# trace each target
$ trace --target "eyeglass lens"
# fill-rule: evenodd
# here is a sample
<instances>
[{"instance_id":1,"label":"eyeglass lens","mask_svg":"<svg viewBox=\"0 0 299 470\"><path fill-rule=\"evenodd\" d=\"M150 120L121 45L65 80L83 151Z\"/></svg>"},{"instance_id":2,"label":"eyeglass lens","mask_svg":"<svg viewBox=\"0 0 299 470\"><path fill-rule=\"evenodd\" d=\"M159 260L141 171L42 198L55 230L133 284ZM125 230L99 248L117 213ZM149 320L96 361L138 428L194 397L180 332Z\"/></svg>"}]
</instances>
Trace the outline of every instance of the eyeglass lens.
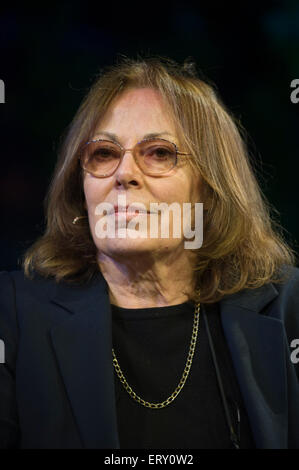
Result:
<instances>
[{"instance_id":1,"label":"eyeglass lens","mask_svg":"<svg viewBox=\"0 0 299 470\"><path fill-rule=\"evenodd\" d=\"M168 171L176 165L176 148L173 143L158 139L140 142L134 147L133 152L139 166L147 173L160 174ZM121 158L124 152L121 147L111 141L103 140L91 141L86 145L83 153L82 164L84 169L97 176L104 176L112 174L118 165Z\"/></svg>"}]
</instances>

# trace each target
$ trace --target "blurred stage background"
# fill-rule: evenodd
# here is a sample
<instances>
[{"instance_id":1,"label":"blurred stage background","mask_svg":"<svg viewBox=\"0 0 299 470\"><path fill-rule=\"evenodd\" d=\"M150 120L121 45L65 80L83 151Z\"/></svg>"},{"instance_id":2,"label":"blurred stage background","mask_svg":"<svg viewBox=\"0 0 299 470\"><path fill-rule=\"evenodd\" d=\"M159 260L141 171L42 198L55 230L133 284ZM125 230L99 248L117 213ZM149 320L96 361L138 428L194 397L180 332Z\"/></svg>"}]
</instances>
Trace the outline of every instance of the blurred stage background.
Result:
<instances>
[{"instance_id":1,"label":"blurred stage background","mask_svg":"<svg viewBox=\"0 0 299 470\"><path fill-rule=\"evenodd\" d=\"M27 2L19 6L8 2L0 7L0 77L5 83L5 104L0 104L0 148L1 162L0 179L1 199L0 270L18 269L18 257L42 233L44 212L43 202L53 172L60 137L70 122L82 99L102 66L114 63L120 55L136 58L137 54L165 56L180 62L189 57L193 58L201 72L215 84L224 102L248 131L251 154L255 156L260 173L260 184L269 201L279 212L286 239L298 251L299 229L299 204L298 187L299 159L298 153L299 135L299 104L293 104L290 99L292 79L299 78L299 1L281 1L241 2L239 7L208 2L173 2L169 5L155 2L140 3L140 8L133 7L128 3L95 3L79 1L41 4L40 9Z\"/></svg>"}]
</instances>

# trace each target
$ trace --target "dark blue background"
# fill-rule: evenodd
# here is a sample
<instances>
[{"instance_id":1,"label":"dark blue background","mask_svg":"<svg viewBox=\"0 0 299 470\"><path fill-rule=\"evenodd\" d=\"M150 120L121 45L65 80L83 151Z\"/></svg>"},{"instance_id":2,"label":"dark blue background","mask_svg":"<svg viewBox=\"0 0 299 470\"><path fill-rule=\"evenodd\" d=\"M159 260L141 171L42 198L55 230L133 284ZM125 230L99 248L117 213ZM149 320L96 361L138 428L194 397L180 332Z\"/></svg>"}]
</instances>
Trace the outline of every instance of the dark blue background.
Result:
<instances>
[{"instance_id":1,"label":"dark blue background","mask_svg":"<svg viewBox=\"0 0 299 470\"><path fill-rule=\"evenodd\" d=\"M0 23L0 78L4 80L6 88L6 104L0 104L1 169L0 174L1 202L1 218L0 269L15 269L18 265L18 258L43 230L43 202L53 171L60 137L72 118L86 92L102 66L112 64L123 54L137 59L137 54L166 56L180 62L191 56L195 61L203 77L208 77L217 87L225 103L248 131L250 152L255 157L261 187L272 205L277 209L276 217L285 229L285 238L298 251L299 226L298 215L298 182L299 104L293 104L290 99L290 82L299 76L299 1L243 2L238 6L219 2L178 2L166 3L142 2L138 9L127 2L122 4L79 1L46 4L36 7L27 2L17 8L14 3L1 6Z\"/></svg>"}]
</instances>

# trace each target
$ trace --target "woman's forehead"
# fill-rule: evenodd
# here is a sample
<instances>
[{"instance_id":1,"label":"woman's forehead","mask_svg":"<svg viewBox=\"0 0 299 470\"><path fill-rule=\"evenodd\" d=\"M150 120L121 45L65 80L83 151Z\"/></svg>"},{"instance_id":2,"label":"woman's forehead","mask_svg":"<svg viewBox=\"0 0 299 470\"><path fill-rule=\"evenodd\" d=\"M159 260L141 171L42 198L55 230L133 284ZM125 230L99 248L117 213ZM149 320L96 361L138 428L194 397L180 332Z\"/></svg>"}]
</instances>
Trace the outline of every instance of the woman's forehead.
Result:
<instances>
[{"instance_id":1,"label":"woman's forehead","mask_svg":"<svg viewBox=\"0 0 299 470\"><path fill-rule=\"evenodd\" d=\"M125 91L114 99L111 103L101 120L102 122L114 120L115 122L120 121L124 121L128 118L137 116L141 122L155 120L170 121L171 116L159 92L148 88L143 89L132 89Z\"/></svg>"},{"instance_id":2,"label":"woman's forehead","mask_svg":"<svg viewBox=\"0 0 299 470\"><path fill-rule=\"evenodd\" d=\"M167 138L177 143L177 134L173 120L162 99L158 91L147 88L145 89L139 89L127 90L114 100L97 124L93 137L97 137L113 135L117 141L129 138L134 136L137 140L141 140L150 136L159 136Z\"/></svg>"}]
</instances>

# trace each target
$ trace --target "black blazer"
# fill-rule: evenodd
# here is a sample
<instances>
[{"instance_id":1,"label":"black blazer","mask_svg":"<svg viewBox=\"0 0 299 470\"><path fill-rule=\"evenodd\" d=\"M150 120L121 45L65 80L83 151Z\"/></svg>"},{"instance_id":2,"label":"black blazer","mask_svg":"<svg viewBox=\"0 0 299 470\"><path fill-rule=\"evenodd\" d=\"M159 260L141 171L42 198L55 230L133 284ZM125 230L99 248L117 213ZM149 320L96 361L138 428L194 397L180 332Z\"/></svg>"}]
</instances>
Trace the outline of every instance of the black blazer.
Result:
<instances>
[{"instance_id":1,"label":"black blazer","mask_svg":"<svg viewBox=\"0 0 299 470\"><path fill-rule=\"evenodd\" d=\"M0 272L0 337L5 342L5 362L0 365L0 448L98 448L119 449L115 401L114 374L112 359L112 337L111 314L107 285L100 272L88 285L77 287L40 278L33 280L25 279L22 271ZM290 280L282 285L269 283L256 290L244 290L219 302L222 323L257 448L299 448L299 366L294 359L299 359L299 354L290 346L292 339L299 339L299 269L292 267Z\"/></svg>"}]
</instances>

